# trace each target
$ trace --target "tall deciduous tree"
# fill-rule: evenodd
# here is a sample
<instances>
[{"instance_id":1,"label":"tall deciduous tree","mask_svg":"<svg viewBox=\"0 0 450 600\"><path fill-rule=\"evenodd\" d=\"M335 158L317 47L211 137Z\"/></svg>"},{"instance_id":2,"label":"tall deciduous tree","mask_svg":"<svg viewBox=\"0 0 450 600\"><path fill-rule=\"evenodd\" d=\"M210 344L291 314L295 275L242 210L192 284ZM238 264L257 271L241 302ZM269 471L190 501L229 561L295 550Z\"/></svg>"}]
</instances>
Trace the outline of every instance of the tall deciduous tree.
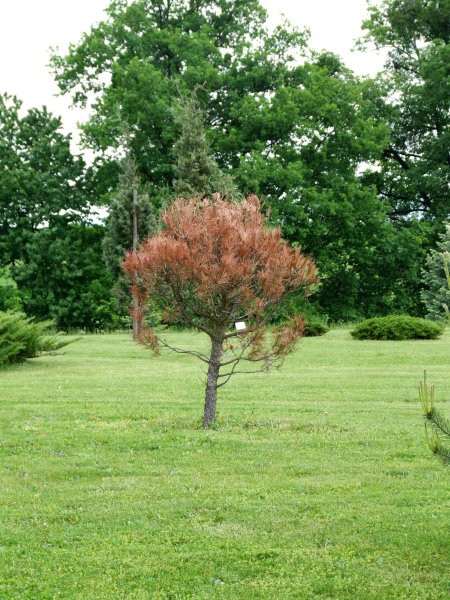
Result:
<instances>
[{"instance_id":1,"label":"tall deciduous tree","mask_svg":"<svg viewBox=\"0 0 450 600\"><path fill-rule=\"evenodd\" d=\"M21 103L17 98L4 95L0 97L0 263L7 264L19 259L27 260L26 249L34 233L41 227L46 226L51 227L69 222L80 221L87 210L87 198L84 188L84 163L81 157L73 156L70 147L70 137L61 133L61 120L53 116L45 109L30 109L24 116L20 115Z\"/></svg>"},{"instance_id":2,"label":"tall deciduous tree","mask_svg":"<svg viewBox=\"0 0 450 600\"><path fill-rule=\"evenodd\" d=\"M200 114L188 107L191 130L185 129L176 147L177 158L172 155L181 128L171 108L179 95L189 97L190 90L197 88L198 105L205 115L212 155L225 173L232 172L238 186L245 194L258 193L271 209L274 223L281 226L285 237L314 253L324 277L319 303L333 319L348 319L380 308L386 311L396 285L397 264L384 270L374 257L386 239L396 240L390 230L385 207L376 197L374 186L362 184L359 172L362 164L378 160L386 144L388 130L374 117L368 87L362 84L331 54L311 58L306 47L307 35L284 26L269 34L266 24L267 14L257 0L174 1L138 0L128 5L123 1L111 4L108 20L93 28L65 57L53 57L56 78L63 93L71 93L75 103L89 103L91 92L95 92L94 116L84 127L87 142L97 150L105 150L116 143L118 127L117 106L137 132L133 143L142 177L154 187L155 198L165 186L176 187L181 195L202 186L202 193L218 192L202 175L213 169L205 139L195 134L200 124ZM299 67L298 56L308 54L309 62ZM189 169L194 161L202 165L198 172Z\"/></svg>"},{"instance_id":3,"label":"tall deciduous tree","mask_svg":"<svg viewBox=\"0 0 450 600\"><path fill-rule=\"evenodd\" d=\"M108 156L107 150L116 145L121 126L118 111L136 131L133 146L142 179L152 187L152 199L162 204L163 190L172 189L178 173L172 150L180 131L172 109L175 99L197 88L198 103L204 114L212 155L223 171L234 175L238 188L246 194L257 193L271 209L272 221L281 227L285 238L314 254L323 276L323 285L317 297L321 306L334 321L399 310L419 312L420 265L428 249L421 248L427 225L423 219L397 227L393 214L400 209L386 189L404 180L404 174L384 168L392 134L391 108L383 100L390 83L360 81L332 54L315 55L307 50L307 35L282 25L271 34L266 25L267 15L258 0L115 0L108 9L108 19L93 28L64 56L53 57L54 70L60 89L80 105L92 104L92 117L83 127L86 144ZM436 199L434 214L443 214L443 201ZM439 191L440 170L436 168L433 189ZM429 154L429 161L434 161L439 144ZM402 190L398 193L410 199L410 192Z\"/></svg>"},{"instance_id":4,"label":"tall deciduous tree","mask_svg":"<svg viewBox=\"0 0 450 600\"><path fill-rule=\"evenodd\" d=\"M333 54L322 54L297 69L297 76L302 85L286 84L269 97L260 95L247 98L245 108L239 115L239 127L255 140L253 148L240 158L237 169L240 186L245 193L255 192L262 196L271 209L272 219L281 225L284 236L291 242L301 244L304 250L313 254L320 269L322 285L316 297L322 309L334 320L349 320L359 316L384 313L404 305L405 298L399 293L403 288L398 279L409 277L411 259L416 257L413 245L408 239L401 245L388 218L388 205L379 199L374 186L363 181L363 173L375 169L388 139L388 130L385 124L376 118L374 107L379 97L379 87L371 82L360 81Z\"/></svg>"},{"instance_id":5,"label":"tall deciduous tree","mask_svg":"<svg viewBox=\"0 0 450 600\"><path fill-rule=\"evenodd\" d=\"M163 215L164 230L144 242L138 252L129 253L125 262L126 273L135 284L133 293L140 298L141 307L147 300L166 305L166 322L181 322L208 335L212 343L209 356L192 349L171 348L175 351L194 355L207 365L207 374L203 426L208 427L215 421L217 390L239 371L239 363L248 363L253 370L266 370L282 361L303 333L303 323L300 317L266 335L264 319L265 309L282 301L287 294L300 289L307 295L317 280L317 270L312 260L282 241L280 231L268 228L261 213L259 200L253 195L239 205L219 198L178 200ZM141 340L156 351L163 347L172 347L148 329L142 332ZM235 329L235 322L247 322L245 329Z\"/></svg>"},{"instance_id":6,"label":"tall deciduous tree","mask_svg":"<svg viewBox=\"0 0 450 600\"><path fill-rule=\"evenodd\" d=\"M40 319L53 318L60 328L106 329L113 326L117 319L111 292L112 283L101 259L101 243L103 227L91 226L87 223L91 196L87 189L85 164L81 157L73 155L70 146L70 137L62 133L60 120L44 109L32 109L22 114L20 100L3 94L0 98L0 266L10 264L10 272L16 282L26 312Z\"/></svg>"},{"instance_id":7,"label":"tall deciduous tree","mask_svg":"<svg viewBox=\"0 0 450 600\"><path fill-rule=\"evenodd\" d=\"M387 102L380 104L380 117L390 124L390 137L382 157L381 170L370 179L376 184L381 195L389 201L392 218L397 220L408 219L416 213L434 225L440 226L450 213L450 201L448 190L450 179L450 115L449 111L450 93L450 3L446 0L383 0L378 4L370 7L370 17L362 24L367 33L365 40L387 50L388 58L383 78Z\"/></svg>"},{"instance_id":8,"label":"tall deciduous tree","mask_svg":"<svg viewBox=\"0 0 450 600\"><path fill-rule=\"evenodd\" d=\"M151 196L157 198L167 186L172 187L174 172L173 147L179 136L179 127L176 123L173 107L180 94L186 98L196 88L199 104L212 128L211 135L213 155L224 170L234 168L239 157L252 149L257 141L248 129L241 131L239 117L249 97L270 94L279 87L298 80L295 67L296 57L304 51L306 40L305 33L282 27L269 34L266 24L267 14L258 0L136 0L130 3L123 0L114 0L107 10L108 18L90 30L78 44L71 46L66 56L53 56L53 63L56 79L62 92L71 95L75 104L83 106L92 104L93 116L83 127L86 144L100 152L116 147L121 131L121 119L125 119L135 133L133 147L143 181L154 187ZM258 114L252 114L252 120L258 120Z\"/></svg>"}]
</instances>

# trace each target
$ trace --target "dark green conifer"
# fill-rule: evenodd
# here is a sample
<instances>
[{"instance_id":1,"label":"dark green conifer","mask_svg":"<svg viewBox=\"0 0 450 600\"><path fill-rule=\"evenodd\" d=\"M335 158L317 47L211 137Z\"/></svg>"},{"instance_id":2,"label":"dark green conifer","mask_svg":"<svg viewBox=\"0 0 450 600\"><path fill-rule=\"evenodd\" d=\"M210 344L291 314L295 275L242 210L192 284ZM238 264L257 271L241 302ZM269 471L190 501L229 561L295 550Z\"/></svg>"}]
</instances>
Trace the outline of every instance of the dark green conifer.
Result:
<instances>
[{"instance_id":1,"label":"dark green conifer","mask_svg":"<svg viewBox=\"0 0 450 600\"><path fill-rule=\"evenodd\" d=\"M122 264L125 253L155 232L157 228L156 212L147 193L141 184L138 173L135 159L131 151L127 150L126 155L122 161L118 189L112 202L106 222L106 231L103 243L103 256L108 269L115 282L114 291L119 307L124 314L129 313L131 300L129 283L126 279L122 270ZM136 241L133 240L133 212L136 217Z\"/></svg>"},{"instance_id":2,"label":"dark green conifer","mask_svg":"<svg viewBox=\"0 0 450 600\"><path fill-rule=\"evenodd\" d=\"M424 371L424 381L419 382L419 397L425 419L425 426L428 444L432 452L440 457L445 463L450 464L450 422L435 407L434 397L435 395L435 389L433 384L427 384L426 371Z\"/></svg>"},{"instance_id":3,"label":"dark green conifer","mask_svg":"<svg viewBox=\"0 0 450 600\"><path fill-rule=\"evenodd\" d=\"M204 116L196 97L196 93L192 94L176 102L174 109L175 121L180 128L180 136L174 146L175 164L174 193L175 197L197 197L202 198L217 193L226 199L235 200L239 199L240 195L232 177L228 174L223 172L216 161L211 155L211 147L206 135Z\"/></svg>"},{"instance_id":4,"label":"dark green conifer","mask_svg":"<svg viewBox=\"0 0 450 600\"><path fill-rule=\"evenodd\" d=\"M422 273L422 280L425 287L421 295L427 311L426 317L433 320L441 320L450 319L449 309L450 305L450 223L447 223L445 232L440 235L440 240L437 245L436 249L431 251L426 260L426 266Z\"/></svg>"}]
</instances>

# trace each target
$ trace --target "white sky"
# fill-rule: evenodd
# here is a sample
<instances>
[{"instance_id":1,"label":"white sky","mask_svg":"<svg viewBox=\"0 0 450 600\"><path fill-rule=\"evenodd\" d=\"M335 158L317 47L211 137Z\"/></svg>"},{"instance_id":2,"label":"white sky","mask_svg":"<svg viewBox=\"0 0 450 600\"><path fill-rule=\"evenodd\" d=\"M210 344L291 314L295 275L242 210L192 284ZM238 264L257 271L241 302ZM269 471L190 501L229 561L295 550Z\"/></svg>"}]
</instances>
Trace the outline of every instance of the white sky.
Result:
<instances>
[{"instance_id":1,"label":"white sky","mask_svg":"<svg viewBox=\"0 0 450 600\"><path fill-rule=\"evenodd\" d=\"M84 117L82 111L71 109L69 99L55 96L58 91L47 66L50 47L66 48L69 42L76 42L84 31L88 31L91 25L101 20L104 8L109 4L109 0L0 0L0 93L6 92L17 96L24 101L24 108L46 105L53 113L62 116L65 130L76 135L77 121L82 121ZM372 75L381 70L384 60L377 52L369 52L364 54L352 52L354 41L361 33L360 25L366 13L366 0L260 0L269 12L272 25L280 21L283 15L296 26L311 28L311 46L316 49L327 49L335 52L343 57L347 65L360 74Z\"/></svg>"}]
</instances>

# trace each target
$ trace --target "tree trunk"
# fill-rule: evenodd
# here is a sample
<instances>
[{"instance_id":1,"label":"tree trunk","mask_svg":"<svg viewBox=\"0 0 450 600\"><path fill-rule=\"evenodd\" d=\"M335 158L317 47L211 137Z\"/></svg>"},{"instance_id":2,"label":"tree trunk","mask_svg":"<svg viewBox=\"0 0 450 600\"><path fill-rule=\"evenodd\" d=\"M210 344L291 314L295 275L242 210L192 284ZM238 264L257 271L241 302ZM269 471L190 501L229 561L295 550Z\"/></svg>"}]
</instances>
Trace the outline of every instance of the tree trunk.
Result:
<instances>
[{"instance_id":1,"label":"tree trunk","mask_svg":"<svg viewBox=\"0 0 450 600\"><path fill-rule=\"evenodd\" d=\"M132 191L132 247L134 251L138 248L138 234L137 211L137 189L134 184ZM133 315L132 319L133 323L133 339L137 340L139 336L140 324L138 315L139 311L139 306L138 299L134 297L133 302Z\"/></svg>"},{"instance_id":2,"label":"tree trunk","mask_svg":"<svg viewBox=\"0 0 450 600\"><path fill-rule=\"evenodd\" d=\"M139 302L137 298L133 298L132 317L132 328L133 340L137 341L139 337L140 326L139 319L137 315L139 314Z\"/></svg>"},{"instance_id":3,"label":"tree trunk","mask_svg":"<svg viewBox=\"0 0 450 600\"><path fill-rule=\"evenodd\" d=\"M212 339L211 353L209 363L206 388L204 410L203 427L207 428L215 422L216 412L217 389L217 385L220 367L220 359L222 351L222 347L223 341L219 339Z\"/></svg>"}]
</instances>

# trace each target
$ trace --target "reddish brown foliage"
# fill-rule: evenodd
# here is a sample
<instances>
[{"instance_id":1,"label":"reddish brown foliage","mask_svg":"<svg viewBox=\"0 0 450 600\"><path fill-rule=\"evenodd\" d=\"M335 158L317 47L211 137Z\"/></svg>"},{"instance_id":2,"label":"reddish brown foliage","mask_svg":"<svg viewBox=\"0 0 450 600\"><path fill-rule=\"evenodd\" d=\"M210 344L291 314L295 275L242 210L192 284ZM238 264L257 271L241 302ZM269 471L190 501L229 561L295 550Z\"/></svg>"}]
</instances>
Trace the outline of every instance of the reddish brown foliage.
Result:
<instances>
[{"instance_id":1,"label":"reddish brown foliage","mask_svg":"<svg viewBox=\"0 0 450 600\"><path fill-rule=\"evenodd\" d=\"M165 229L145 241L137 253L129 253L125 262L125 268L131 279L136 274L140 283L139 295L143 298L154 293L166 297L171 312L175 311L175 318L179 320L186 308L186 302L198 302L202 309L192 313L198 313L205 325L229 325L241 312L254 317L259 316L266 306L279 302L288 292L302 287L308 295L311 285L317 282L317 271L311 259L281 240L281 231L267 228L260 210L260 202L255 196L251 196L240 205L218 200L178 200L163 216ZM185 300L179 305L182 296Z\"/></svg>"},{"instance_id":2,"label":"reddish brown foliage","mask_svg":"<svg viewBox=\"0 0 450 600\"><path fill-rule=\"evenodd\" d=\"M163 216L164 229L144 242L138 251L127 254L124 267L134 285L134 293L142 307L149 297L164 305L168 322L181 322L207 333L218 346L216 353L219 357L217 377L229 378L240 360L263 363L263 370L282 359L292 348L303 332L303 323L300 318L274 332L266 342L264 331L264 312L267 307L278 303L289 293L301 289L307 296L318 281L316 268L311 258L292 248L282 240L279 229L271 229L265 225L258 197L250 196L242 204L232 203L216 197L200 201L193 199L176 201ZM154 349L163 343L147 330L141 339ZM235 321L244 319L249 323L245 332L230 331ZM219 376L220 366L231 365L231 372ZM211 358L192 352L204 360L211 368ZM227 360L222 360L225 350L230 353ZM229 343L230 338L235 338L234 343Z\"/></svg>"}]
</instances>

